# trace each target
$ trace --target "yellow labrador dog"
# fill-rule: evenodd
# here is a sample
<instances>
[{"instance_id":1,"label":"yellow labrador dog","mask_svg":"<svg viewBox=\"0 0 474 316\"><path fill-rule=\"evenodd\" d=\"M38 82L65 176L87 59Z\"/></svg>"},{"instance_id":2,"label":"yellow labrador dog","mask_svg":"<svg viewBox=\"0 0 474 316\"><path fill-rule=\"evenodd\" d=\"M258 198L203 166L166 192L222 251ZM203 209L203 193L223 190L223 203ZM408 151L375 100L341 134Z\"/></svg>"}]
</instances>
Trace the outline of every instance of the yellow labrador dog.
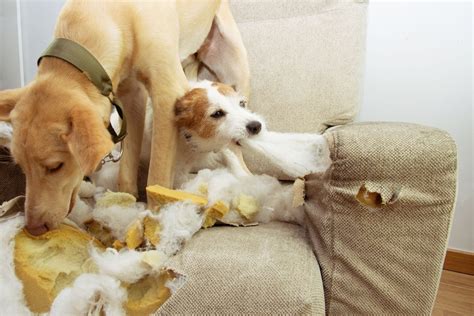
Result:
<instances>
[{"instance_id":1,"label":"yellow labrador dog","mask_svg":"<svg viewBox=\"0 0 474 316\"><path fill-rule=\"evenodd\" d=\"M188 90L188 82L183 69L204 69L246 96L249 91L249 77L247 55L227 0L98 1L70 0L65 5L56 24L54 37L68 39L80 44L95 56L112 80L114 91L123 104L129 127L119 174L119 190L137 195L137 173L142 140L146 99L149 94L153 102L153 128L151 158L148 183L172 186L177 139L173 108L176 100ZM33 234L40 234L57 226L72 208L83 176L93 172L114 146L107 130L111 108L110 100L101 94L86 75L65 61L54 57L44 57L39 66L36 79L23 89L0 91L0 120L10 120L13 126L12 155L26 175L26 227Z\"/></svg>"}]
</instances>

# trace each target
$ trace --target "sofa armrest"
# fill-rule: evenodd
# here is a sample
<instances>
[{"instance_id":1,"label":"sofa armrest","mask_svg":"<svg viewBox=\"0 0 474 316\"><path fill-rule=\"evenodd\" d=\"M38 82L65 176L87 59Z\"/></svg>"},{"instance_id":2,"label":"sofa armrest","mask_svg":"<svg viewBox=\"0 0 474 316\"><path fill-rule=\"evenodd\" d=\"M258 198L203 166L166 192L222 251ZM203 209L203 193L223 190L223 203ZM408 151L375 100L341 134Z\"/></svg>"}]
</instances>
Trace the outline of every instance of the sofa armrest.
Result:
<instances>
[{"instance_id":1,"label":"sofa armrest","mask_svg":"<svg viewBox=\"0 0 474 316\"><path fill-rule=\"evenodd\" d=\"M430 314L435 299L440 277L452 219L456 193L456 148L452 139L447 133L437 129L412 124L398 123L359 123L329 129L325 134L331 150L332 166L325 174L314 174L307 177L306 187L307 193L306 213L309 234L322 270L327 314Z\"/></svg>"}]
</instances>

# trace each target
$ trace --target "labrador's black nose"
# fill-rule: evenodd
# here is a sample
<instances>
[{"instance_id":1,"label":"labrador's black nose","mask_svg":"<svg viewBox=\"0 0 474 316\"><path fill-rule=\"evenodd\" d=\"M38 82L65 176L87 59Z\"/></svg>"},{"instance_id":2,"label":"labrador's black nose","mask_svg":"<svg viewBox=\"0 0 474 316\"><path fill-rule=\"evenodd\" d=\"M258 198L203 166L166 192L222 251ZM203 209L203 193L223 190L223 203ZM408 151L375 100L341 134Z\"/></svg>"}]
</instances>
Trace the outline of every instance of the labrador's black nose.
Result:
<instances>
[{"instance_id":1,"label":"labrador's black nose","mask_svg":"<svg viewBox=\"0 0 474 316\"><path fill-rule=\"evenodd\" d=\"M253 122L248 123L246 127L247 131L252 135L256 135L261 131L262 125L260 122L256 121L251 121Z\"/></svg>"}]
</instances>

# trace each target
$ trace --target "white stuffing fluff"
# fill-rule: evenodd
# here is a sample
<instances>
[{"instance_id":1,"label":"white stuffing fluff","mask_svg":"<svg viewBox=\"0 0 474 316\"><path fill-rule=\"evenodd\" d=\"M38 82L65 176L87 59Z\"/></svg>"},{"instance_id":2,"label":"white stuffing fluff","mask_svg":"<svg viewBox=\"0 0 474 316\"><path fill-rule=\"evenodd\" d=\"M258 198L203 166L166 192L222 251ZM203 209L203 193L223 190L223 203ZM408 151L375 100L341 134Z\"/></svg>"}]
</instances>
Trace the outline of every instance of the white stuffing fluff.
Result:
<instances>
[{"instance_id":1,"label":"white stuffing fluff","mask_svg":"<svg viewBox=\"0 0 474 316\"><path fill-rule=\"evenodd\" d=\"M182 245L187 241L202 227L203 217L199 212L199 207L196 205L189 202L175 202L167 205L161 208L159 213L157 216L161 226L160 237L160 242L156 250L162 251L165 255L169 256L173 255L180 250Z\"/></svg>"},{"instance_id":2,"label":"white stuffing fluff","mask_svg":"<svg viewBox=\"0 0 474 316\"><path fill-rule=\"evenodd\" d=\"M80 186L79 193L78 195L82 198L93 198L95 193L96 187L92 182L84 181L82 181Z\"/></svg>"},{"instance_id":3,"label":"white stuffing fluff","mask_svg":"<svg viewBox=\"0 0 474 316\"><path fill-rule=\"evenodd\" d=\"M12 136L13 131L12 128L11 124L10 124L6 122L0 122L0 146L4 146L9 147L9 146Z\"/></svg>"},{"instance_id":4,"label":"white stuffing fluff","mask_svg":"<svg viewBox=\"0 0 474 316\"><path fill-rule=\"evenodd\" d=\"M319 172L324 172L330 165L330 153L327 142L323 136L316 134L294 133L282 133L266 131L262 131L259 135L244 139L240 141L245 151L250 151L251 155L263 156L265 160L275 165L285 174L293 178L302 177L309 174Z\"/></svg>"},{"instance_id":5,"label":"white stuffing fluff","mask_svg":"<svg viewBox=\"0 0 474 316\"><path fill-rule=\"evenodd\" d=\"M81 227L82 227L84 223L92 219L93 218L92 213L92 207L88 205L88 204L77 197L76 200L75 204L71 212L68 216L68 220L69 219Z\"/></svg>"},{"instance_id":6,"label":"white stuffing fluff","mask_svg":"<svg viewBox=\"0 0 474 316\"><path fill-rule=\"evenodd\" d=\"M102 187L114 192L118 192L118 181L119 163L108 162L103 164L100 170L90 175L90 177L94 184L98 187Z\"/></svg>"},{"instance_id":7,"label":"white stuffing fluff","mask_svg":"<svg viewBox=\"0 0 474 316\"><path fill-rule=\"evenodd\" d=\"M275 178L265 175L253 175L241 177L237 177L225 169L220 169L212 170L206 169L200 171L194 179L183 185L183 190L193 193L199 194L202 184L207 184L209 206L220 200L225 202L231 206L230 211L223 217L222 221L226 223L241 224L243 220L232 204L234 198L243 194L251 196L257 200L260 207L259 211L251 221L265 223L276 220L295 223L303 225L304 211L303 207L294 208L292 204L293 200L293 193L291 185L283 185Z\"/></svg>"},{"instance_id":8,"label":"white stuffing fluff","mask_svg":"<svg viewBox=\"0 0 474 316\"><path fill-rule=\"evenodd\" d=\"M94 208L93 213L93 219L106 226L111 230L112 235L116 238L124 241L128 226L138 218L139 218L139 214L145 210L145 207L143 203L134 203L133 205L127 206L116 205L108 207L98 207Z\"/></svg>"},{"instance_id":9,"label":"white stuffing fluff","mask_svg":"<svg viewBox=\"0 0 474 316\"><path fill-rule=\"evenodd\" d=\"M127 293L120 285L119 281L109 276L96 274L81 274L74 282L73 286L62 290L53 302L50 313L51 316L80 315L95 315L99 316L103 310L106 315L116 316L117 315L126 315L122 305L127 297Z\"/></svg>"},{"instance_id":10,"label":"white stuffing fluff","mask_svg":"<svg viewBox=\"0 0 474 316\"><path fill-rule=\"evenodd\" d=\"M24 227L24 216L18 216L3 222L0 221L0 256L2 264L0 266L0 305L2 308L0 314L5 315L31 315L31 313L27 307L23 295L23 287L21 282L17 277L14 270L14 238L19 231Z\"/></svg>"},{"instance_id":11,"label":"white stuffing fluff","mask_svg":"<svg viewBox=\"0 0 474 316\"><path fill-rule=\"evenodd\" d=\"M149 273L151 270L150 266L142 261L142 253L134 250L122 249L120 252L113 248L108 248L102 252L98 251L95 247L90 247L90 253L92 258L97 265L101 273L118 279L121 281L129 283L134 283Z\"/></svg>"}]
</instances>

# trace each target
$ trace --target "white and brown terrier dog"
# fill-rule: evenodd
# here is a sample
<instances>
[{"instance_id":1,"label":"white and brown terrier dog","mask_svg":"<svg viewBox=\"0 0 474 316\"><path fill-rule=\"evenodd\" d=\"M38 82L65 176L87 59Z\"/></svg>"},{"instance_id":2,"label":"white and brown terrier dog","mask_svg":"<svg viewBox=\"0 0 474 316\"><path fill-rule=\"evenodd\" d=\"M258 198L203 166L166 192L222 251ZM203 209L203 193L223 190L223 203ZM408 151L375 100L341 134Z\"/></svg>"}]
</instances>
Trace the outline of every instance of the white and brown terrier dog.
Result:
<instances>
[{"instance_id":1,"label":"white and brown terrier dog","mask_svg":"<svg viewBox=\"0 0 474 316\"><path fill-rule=\"evenodd\" d=\"M175 188L179 188L182 184L188 180L191 172L204 168L211 168L226 167L237 176L242 176L250 174L242 158L239 141L258 134L265 128L265 123L261 117L247 109L247 102L244 96L240 95L230 86L221 83L204 80L196 82L190 82L191 89L175 103L175 120L179 133L175 178ZM105 165L101 171L91 177L96 185L115 191L117 190L118 164L111 163ZM141 157L142 170L148 170L147 166L150 160L152 119L153 115L151 106L148 106L147 111ZM146 179L146 175L139 173L139 178Z\"/></svg>"},{"instance_id":2,"label":"white and brown terrier dog","mask_svg":"<svg viewBox=\"0 0 474 316\"><path fill-rule=\"evenodd\" d=\"M246 108L247 102L245 98L237 93L233 88L224 84L205 80L190 83L191 88L175 105L175 121L180 135L178 149L178 155L175 183L179 185L186 181L190 172L204 166L211 167L225 166L238 176L248 175L249 172L242 158L239 146L241 140L259 134L261 130L265 128L263 119Z\"/></svg>"}]
</instances>

